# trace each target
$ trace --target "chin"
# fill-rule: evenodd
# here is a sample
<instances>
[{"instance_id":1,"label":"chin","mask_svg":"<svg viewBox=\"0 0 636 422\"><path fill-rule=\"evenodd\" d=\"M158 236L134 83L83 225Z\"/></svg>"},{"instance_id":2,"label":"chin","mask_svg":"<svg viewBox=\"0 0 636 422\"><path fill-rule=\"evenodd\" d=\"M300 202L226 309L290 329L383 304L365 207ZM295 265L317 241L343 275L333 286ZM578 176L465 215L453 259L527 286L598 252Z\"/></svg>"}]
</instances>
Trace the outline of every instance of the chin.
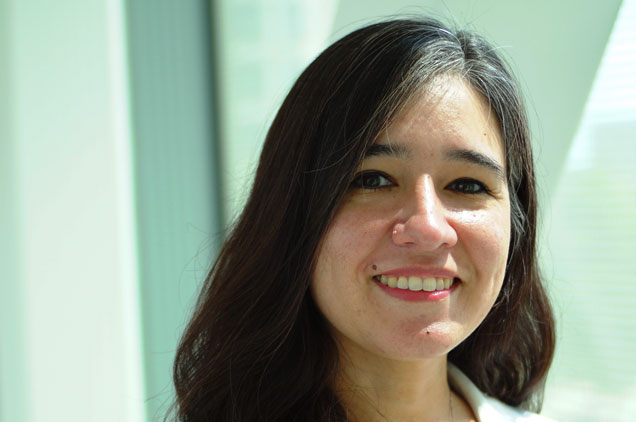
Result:
<instances>
[{"instance_id":1,"label":"chin","mask_svg":"<svg viewBox=\"0 0 636 422\"><path fill-rule=\"evenodd\" d=\"M433 359L445 356L462 341L465 337L458 334L456 328L451 325L443 323L435 323L413 330L405 330L400 333L395 333L380 344L369 345L369 348L376 349L379 354L386 358L395 360L408 361L413 361L427 359Z\"/></svg>"}]
</instances>

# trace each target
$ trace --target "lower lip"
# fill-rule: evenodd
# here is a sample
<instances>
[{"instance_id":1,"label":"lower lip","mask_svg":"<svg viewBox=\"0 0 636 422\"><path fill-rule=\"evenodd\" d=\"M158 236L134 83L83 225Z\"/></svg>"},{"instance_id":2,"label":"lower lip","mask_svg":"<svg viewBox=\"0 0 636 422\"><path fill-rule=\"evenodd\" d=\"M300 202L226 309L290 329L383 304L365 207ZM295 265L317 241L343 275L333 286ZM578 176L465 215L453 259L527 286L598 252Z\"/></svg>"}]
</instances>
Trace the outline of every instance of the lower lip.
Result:
<instances>
[{"instance_id":1,"label":"lower lip","mask_svg":"<svg viewBox=\"0 0 636 422\"><path fill-rule=\"evenodd\" d=\"M411 302L432 301L438 301L448 297L457 287L462 282L455 280L452 286L448 289L443 290L427 291L419 290L421 291L414 291L406 289L393 288L389 287L374 279L375 284L382 289L382 291L391 296L402 300Z\"/></svg>"}]
</instances>

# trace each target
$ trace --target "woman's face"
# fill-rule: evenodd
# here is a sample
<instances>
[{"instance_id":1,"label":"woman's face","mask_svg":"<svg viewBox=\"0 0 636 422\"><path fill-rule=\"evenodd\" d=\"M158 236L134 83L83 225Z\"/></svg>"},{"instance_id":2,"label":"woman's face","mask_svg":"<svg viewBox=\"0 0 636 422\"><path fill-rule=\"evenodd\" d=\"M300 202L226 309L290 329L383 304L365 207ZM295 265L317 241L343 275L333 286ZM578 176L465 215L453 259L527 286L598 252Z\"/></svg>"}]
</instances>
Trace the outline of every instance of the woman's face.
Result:
<instances>
[{"instance_id":1,"label":"woman's face","mask_svg":"<svg viewBox=\"0 0 636 422\"><path fill-rule=\"evenodd\" d=\"M504 277L510 237L510 209L502 141L497 121L483 97L458 78L440 78L426 95L413 101L397 116L368 153L348 194L323 240L312 282L312 294L319 308L330 323L333 335L345 351L361 350L390 359L411 360L443 356L475 330L488 313L499 293Z\"/></svg>"}]
</instances>

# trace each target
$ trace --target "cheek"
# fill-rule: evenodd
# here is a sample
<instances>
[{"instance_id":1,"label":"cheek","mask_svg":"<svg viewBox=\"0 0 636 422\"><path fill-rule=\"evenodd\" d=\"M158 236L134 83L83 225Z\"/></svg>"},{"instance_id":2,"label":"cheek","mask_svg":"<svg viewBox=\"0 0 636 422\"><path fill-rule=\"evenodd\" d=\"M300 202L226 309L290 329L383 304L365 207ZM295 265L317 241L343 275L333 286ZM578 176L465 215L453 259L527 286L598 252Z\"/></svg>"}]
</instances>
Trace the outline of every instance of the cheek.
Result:
<instances>
[{"instance_id":1,"label":"cheek","mask_svg":"<svg viewBox=\"0 0 636 422\"><path fill-rule=\"evenodd\" d=\"M507 254L510 240L510 218L509 207L505 206L500 209L462 212L455 217L455 225L459 236L464 239L464 243L469 244L470 248L478 251L483 250L486 255L494 254L492 258Z\"/></svg>"},{"instance_id":2,"label":"cheek","mask_svg":"<svg viewBox=\"0 0 636 422\"><path fill-rule=\"evenodd\" d=\"M501 210L468 213L462 217L458 236L462 241L464 249L473 268L475 278L482 283L488 283L490 288L484 291L490 295L498 293L504 278L510 241L510 220L508 207L503 206ZM482 288L489 287L482 284Z\"/></svg>"},{"instance_id":3,"label":"cheek","mask_svg":"<svg viewBox=\"0 0 636 422\"><path fill-rule=\"evenodd\" d=\"M359 211L352 207L345 207L336 216L326 233L318 254L311 285L312 294L319 308L331 323L338 327L345 320L355 319L355 314L359 313L365 300L365 286L369 281L366 276L371 272L376 249L382 244L386 231L385 223L375 215Z\"/></svg>"},{"instance_id":4,"label":"cheek","mask_svg":"<svg viewBox=\"0 0 636 422\"><path fill-rule=\"evenodd\" d=\"M330 262L332 270L345 271L364 271L366 265L370 265L367 260L371 260L374 250L382 245L387 235L388 226L389 222L375 213L359 210L354 207L345 207L339 212L325 235L319 257L319 261Z\"/></svg>"},{"instance_id":5,"label":"cheek","mask_svg":"<svg viewBox=\"0 0 636 422\"><path fill-rule=\"evenodd\" d=\"M510 227L507 221L504 223L500 220L493 220L485 223L485 225L474 226L471 235L474 245L472 249L476 256L477 263L485 263L479 266L485 269L489 267L499 268L506 263L510 239Z\"/></svg>"}]
</instances>

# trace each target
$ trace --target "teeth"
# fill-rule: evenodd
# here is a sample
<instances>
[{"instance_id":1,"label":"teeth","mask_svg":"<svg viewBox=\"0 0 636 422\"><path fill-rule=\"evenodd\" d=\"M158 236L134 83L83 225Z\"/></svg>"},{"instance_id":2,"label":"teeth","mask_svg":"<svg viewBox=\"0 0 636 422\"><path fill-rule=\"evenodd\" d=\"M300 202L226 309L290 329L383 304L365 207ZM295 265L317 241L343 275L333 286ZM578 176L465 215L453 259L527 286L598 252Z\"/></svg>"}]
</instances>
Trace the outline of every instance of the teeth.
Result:
<instances>
[{"instance_id":1,"label":"teeth","mask_svg":"<svg viewBox=\"0 0 636 422\"><path fill-rule=\"evenodd\" d=\"M422 290L427 291L431 291L449 289L453 284L453 278L432 278L432 277L421 279L423 278L412 276L407 277L405 276L390 276L382 275L376 277L382 284L392 288L396 288L406 290L418 291Z\"/></svg>"},{"instance_id":2,"label":"teeth","mask_svg":"<svg viewBox=\"0 0 636 422\"><path fill-rule=\"evenodd\" d=\"M422 290L422 287L423 283L421 278L412 276L408 278L408 284L409 290L418 291L418 290Z\"/></svg>"},{"instance_id":3,"label":"teeth","mask_svg":"<svg viewBox=\"0 0 636 422\"><path fill-rule=\"evenodd\" d=\"M429 291L433 291L435 290L437 285L436 280L435 278L425 278L423 281L423 285L422 290Z\"/></svg>"},{"instance_id":4,"label":"teeth","mask_svg":"<svg viewBox=\"0 0 636 422\"><path fill-rule=\"evenodd\" d=\"M398 279L397 286L400 289L408 289L408 281L406 277L402 276L401 275Z\"/></svg>"}]
</instances>

